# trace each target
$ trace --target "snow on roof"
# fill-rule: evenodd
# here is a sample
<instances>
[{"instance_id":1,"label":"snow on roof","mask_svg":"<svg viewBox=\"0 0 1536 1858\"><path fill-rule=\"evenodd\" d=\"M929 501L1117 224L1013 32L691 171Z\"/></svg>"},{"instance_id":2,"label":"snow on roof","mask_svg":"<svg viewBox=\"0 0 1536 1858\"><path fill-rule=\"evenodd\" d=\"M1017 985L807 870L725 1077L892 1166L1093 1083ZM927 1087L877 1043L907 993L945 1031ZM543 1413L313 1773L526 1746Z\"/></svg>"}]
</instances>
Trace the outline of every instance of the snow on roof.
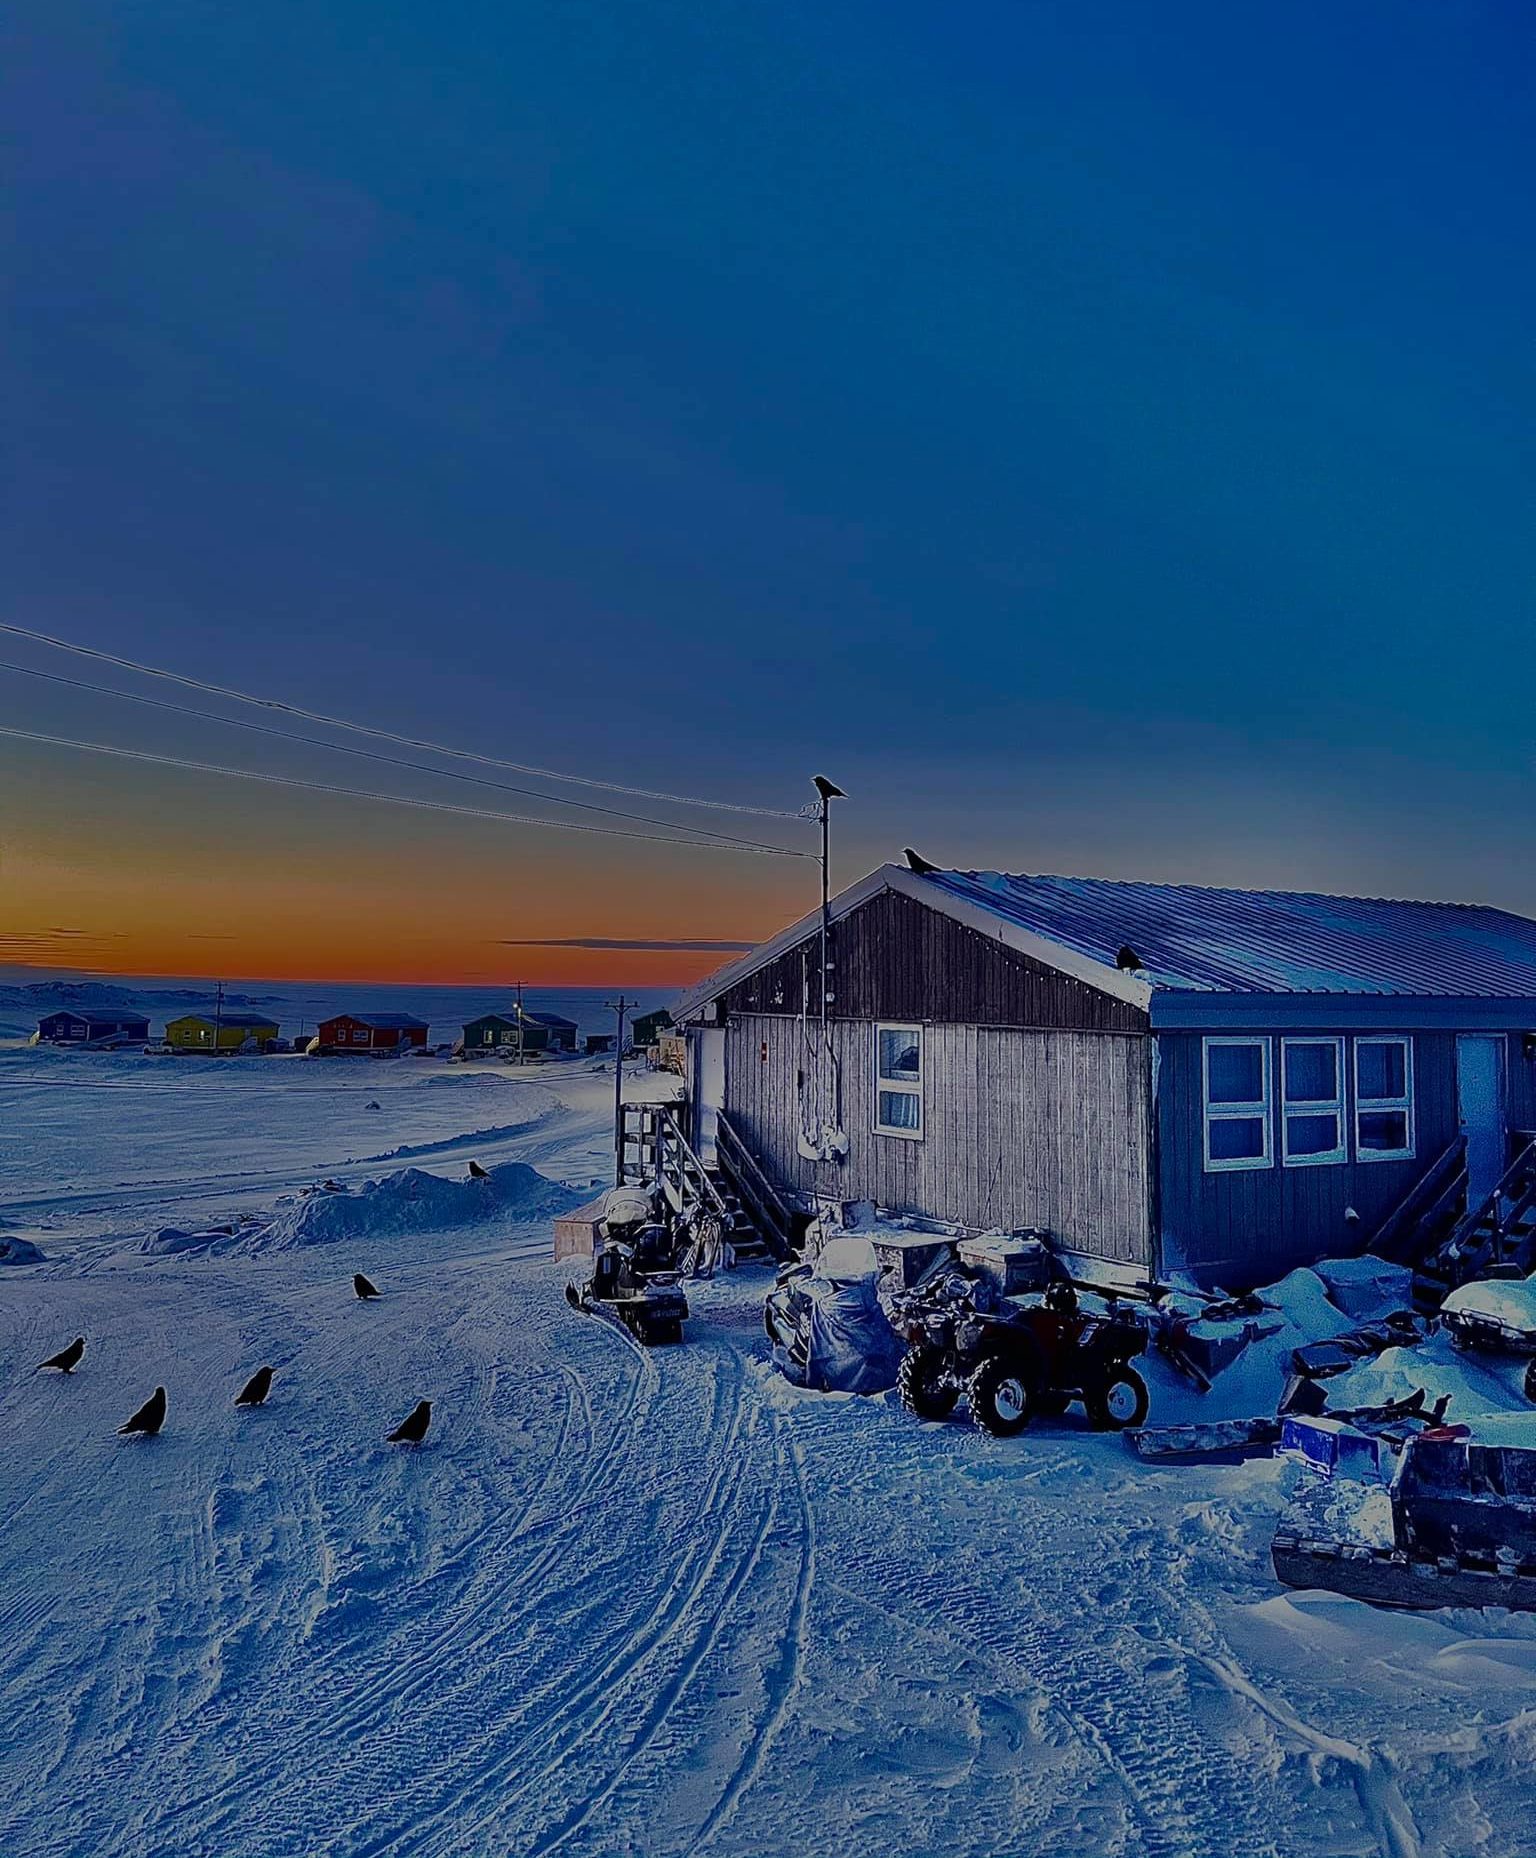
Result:
<instances>
[{"instance_id":1,"label":"snow on roof","mask_svg":"<svg viewBox=\"0 0 1536 1858\"><path fill-rule=\"evenodd\" d=\"M1493 907L1082 878L941 870L921 874L922 885L1114 969L1120 949L1132 949L1153 988L1181 991L1516 997L1536 997L1536 922Z\"/></svg>"},{"instance_id":2,"label":"snow on roof","mask_svg":"<svg viewBox=\"0 0 1536 1858\"><path fill-rule=\"evenodd\" d=\"M77 1020L88 1025L118 1026L127 1023L148 1024L147 1016L139 1012L123 1009L84 1009L73 1007L57 1008L41 1017L45 1021L62 1018Z\"/></svg>"},{"instance_id":3,"label":"snow on roof","mask_svg":"<svg viewBox=\"0 0 1536 1858\"><path fill-rule=\"evenodd\" d=\"M426 1029L427 1022L411 1015L395 1013L378 1013L344 1012L331 1016L336 1019L348 1019L375 1029Z\"/></svg>"},{"instance_id":4,"label":"snow on roof","mask_svg":"<svg viewBox=\"0 0 1536 1858\"><path fill-rule=\"evenodd\" d=\"M574 1027L577 1023L556 1013L525 1011L524 1018L530 1022L549 1027Z\"/></svg>"}]
</instances>

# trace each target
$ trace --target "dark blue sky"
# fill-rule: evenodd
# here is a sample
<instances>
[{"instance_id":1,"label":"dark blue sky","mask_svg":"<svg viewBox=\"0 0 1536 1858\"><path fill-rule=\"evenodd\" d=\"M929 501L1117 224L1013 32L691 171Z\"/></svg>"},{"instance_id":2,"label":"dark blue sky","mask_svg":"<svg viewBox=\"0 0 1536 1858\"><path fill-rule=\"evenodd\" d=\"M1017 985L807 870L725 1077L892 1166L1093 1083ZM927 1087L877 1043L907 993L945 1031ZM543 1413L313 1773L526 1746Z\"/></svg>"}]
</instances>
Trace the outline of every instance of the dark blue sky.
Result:
<instances>
[{"instance_id":1,"label":"dark blue sky","mask_svg":"<svg viewBox=\"0 0 1536 1858\"><path fill-rule=\"evenodd\" d=\"M1523 4L1194 5L524 4L21 0L5 108L18 133L4 354L4 608L18 621L263 691L494 749L511 728L531 760L794 804L822 764L848 785L843 876L912 841L945 862L1485 897L1534 909L1531 746L1536 120L1536 14ZM310 860L350 834L424 846L443 876L486 851L486 831L347 806L170 775L82 769L65 753L0 742L0 853L31 874L80 809L106 808L122 855L146 813L196 857L233 828ZM684 855L695 935L771 929L804 874ZM156 736L144 717L0 676L0 715L140 744ZM557 855L493 828L518 855L633 875L639 857L593 841ZM541 916L530 933L649 932L654 915L617 901L605 922ZM352 772L227 742L245 764Z\"/></svg>"}]
</instances>

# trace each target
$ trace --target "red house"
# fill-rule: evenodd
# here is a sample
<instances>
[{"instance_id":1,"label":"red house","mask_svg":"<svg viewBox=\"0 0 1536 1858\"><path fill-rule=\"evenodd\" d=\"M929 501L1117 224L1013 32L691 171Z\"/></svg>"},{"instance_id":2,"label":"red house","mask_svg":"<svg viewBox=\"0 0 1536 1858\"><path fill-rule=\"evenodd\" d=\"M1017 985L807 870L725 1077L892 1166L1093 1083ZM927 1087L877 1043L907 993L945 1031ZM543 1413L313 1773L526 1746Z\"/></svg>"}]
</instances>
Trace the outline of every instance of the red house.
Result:
<instances>
[{"instance_id":1,"label":"red house","mask_svg":"<svg viewBox=\"0 0 1536 1858\"><path fill-rule=\"evenodd\" d=\"M429 1025L411 1016L400 1014L361 1014L349 1013L335 1016L319 1023L317 1037L321 1051L338 1053L383 1051L396 1052L412 1048L425 1048L428 1039Z\"/></svg>"}]
</instances>

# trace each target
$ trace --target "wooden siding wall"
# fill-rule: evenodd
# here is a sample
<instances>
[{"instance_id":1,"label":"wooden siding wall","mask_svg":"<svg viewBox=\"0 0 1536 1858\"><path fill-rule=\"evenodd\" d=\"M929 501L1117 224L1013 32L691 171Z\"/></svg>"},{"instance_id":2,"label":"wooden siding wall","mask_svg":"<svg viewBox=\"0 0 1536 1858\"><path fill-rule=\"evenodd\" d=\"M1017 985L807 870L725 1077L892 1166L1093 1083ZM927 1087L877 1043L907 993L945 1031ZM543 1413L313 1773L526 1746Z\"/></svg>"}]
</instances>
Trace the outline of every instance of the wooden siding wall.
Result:
<instances>
[{"instance_id":1,"label":"wooden siding wall","mask_svg":"<svg viewBox=\"0 0 1536 1858\"><path fill-rule=\"evenodd\" d=\"M904 895L883 891L834 926L831 957L836 1018L1141 1033L1148 1027L1144 1011L1049 967ZM820 1010L817 983L818 941L814 936L725 992L720 1003L727 1017L739 1012L799 1016L807 979L812 1010Z\"/></svg>"},{"instance_id":2,"label":"wooden siding wall","mask_svg":"<svg viewBox=\"0 0 1536 1858\"><path fill-rule=\"evenodd\" d=\"M778 1178L804 1191L860 1200L978 1228L1041 1226L1068 1246L1097 1256L1140 1264L1150 1263L1149 1036L932 1024L925 1025L924 1137L918 1141L874 1133L873 1020L838 1020L832 1029L842 1065L849 1156L840 1164L809 1163L798 1154L798 1076L806 1061L800 1020L765 1014L736 1014L727 1025L726 1108L744 1137Z\"/></svg>"},{"instance_id":3,"label":"wooden siding wall","mask_svg":"<svg viewBox=\"0 0 1536 1858\"><path fill-rule=\"evenodd\" d=\"M1277 1104L1271 1134L1274 1162L1269 1168L1205 1172L1204 1159L1202 1036L1197 1033L1158 1033L1158 1107L1160 1195L1164 1270L1184 1265L1205 1278L1242 1288L1272 1282L1298 1264L1361 1250L1384 1218L1458 1133L1454 1032L1422 1031L1396 1034L1414 1041L1415 1157L1406 1161L1283 1166ZM1345 1038L1346 1142L1353 1157L1352 1065L1348 1029L1335 1028L1315 1036ZM1272 1060L1278 1093L1280 1034L1274 1034ZM1510 1069L1521 1063L1518 1039L1510 1040ZM1357 1223L1344 1217L1351 1206L1360 1215Z\"/></svg>"}]
</instances>

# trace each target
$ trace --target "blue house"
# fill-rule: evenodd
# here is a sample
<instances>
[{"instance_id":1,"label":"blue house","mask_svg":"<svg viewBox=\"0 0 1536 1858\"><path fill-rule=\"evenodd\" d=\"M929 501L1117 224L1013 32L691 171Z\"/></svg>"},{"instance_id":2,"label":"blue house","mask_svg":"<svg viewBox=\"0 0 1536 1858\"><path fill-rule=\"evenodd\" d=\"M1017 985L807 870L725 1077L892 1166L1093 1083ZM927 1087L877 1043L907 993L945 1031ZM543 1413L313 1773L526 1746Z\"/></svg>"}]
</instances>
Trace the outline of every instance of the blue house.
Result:
<instances>
[{"instance_id":1,"label":"blue house","mask_svg":"<svg viewBox=\"0 0 1536 1858\"><path fill-rule=\"evenodd\" d=\"M147 1039L149 1034L149 1019L143 1015L118 1009L100 1010L63 1009L46 1015L39 1020L37 1037L40 1042L79 1045L91 1045L119 1039L136 1041Z\"/></svg>"},{"instance_id":2,"label":"blue house","mask_svg":"<svg viewBox=\"0 0 1536 1858\"><path fill-rule=\"evenodd\" d=\"M694 989L678 1010L689 1031L694 1128L701 1143L725 1128L792 1201L873 1199L880 1206L980 1230L1046 1228L1064 1250L1153 1277L1179 1269L1232 1286L1269 1282L1296 1264L1405 1240L1421 1214L1476 1211L1536 1130L1536 923L1498 909L1462 905L945 870L909 855L908 867L884 866L833 900L823 982L819 914L812 914Z\"/></svg>"}]
</instances>

